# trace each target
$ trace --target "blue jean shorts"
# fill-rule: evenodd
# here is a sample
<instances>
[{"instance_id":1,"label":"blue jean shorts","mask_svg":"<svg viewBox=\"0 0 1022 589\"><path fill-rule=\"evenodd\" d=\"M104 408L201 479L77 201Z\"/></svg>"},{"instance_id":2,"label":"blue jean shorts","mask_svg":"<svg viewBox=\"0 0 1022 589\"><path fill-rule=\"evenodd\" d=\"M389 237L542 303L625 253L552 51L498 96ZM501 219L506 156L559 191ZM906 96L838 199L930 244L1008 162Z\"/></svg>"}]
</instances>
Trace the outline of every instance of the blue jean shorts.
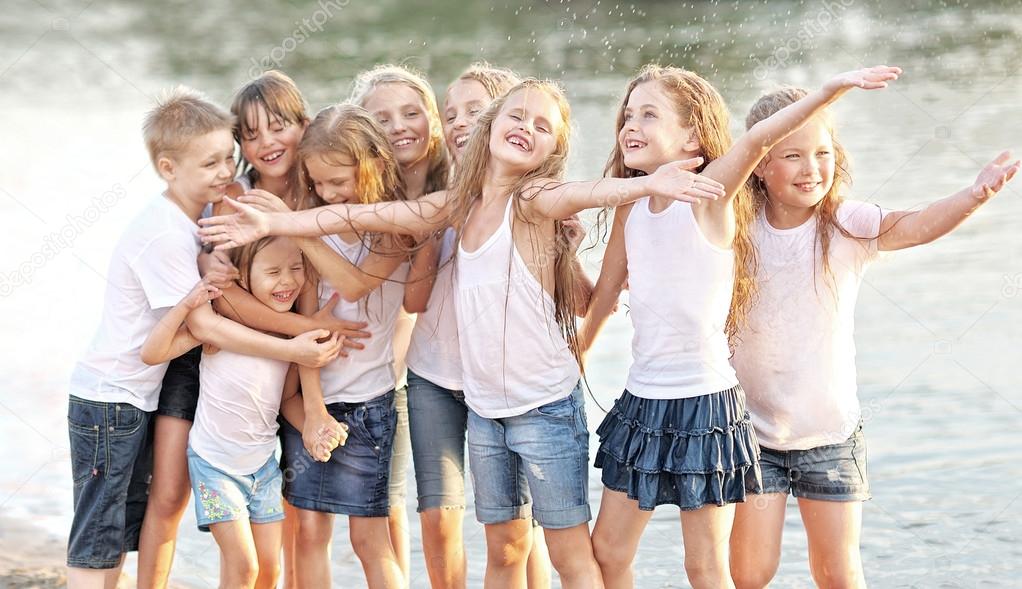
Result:
<instances>
[{"instance_id":1,"label":"blue jean shorts","mask_svg":"<svg viewBox=\"0 0 1022 589\"><path fill-rule=\"evenodd\" d=\"M439 508L464 508L466 504L465 497L465 467L467 420L469 411L464 401L464 392L444 388L408 370L408 400L411 443L418 499L418 512Z\"/></svg>"},{"instance_id":2,"label":"blue jean shorts","mask_svg":"<svg viewBox=\"0 0 1022 589\"><path fill-rule=\"evenodd\" d=\"M324 463L315 461L304 448L301 432L286 422L282 425L284 496L290 504L297 508L314 511L364 517L386 517L389 513L388 485L393 442L397 422L394 391L363 403L333 403L326 405L327 412L340 423L348 424L347 442L333 451L330 460Z\"/></svg>"},{"instance_id":3,"label":"blue jean shorts","mask_svg":"<svg viewBox=\"0 0 1022 589\"><path fill-rule=\"evenodd\" d=\"M235 475L227 473L213 466L196 453L189 446L187 450L188 469L193 491L197 523L200 531L208 532L211 524L247 519L256 525L284 520L282 496L282 474L276 459L273 455L258 471L250 475Z\"/></svg>"},{"instance_id":4,"label":"blue jean shorts","mask_svg":"<svg viewBox=\"0 0 1022 589\"><path fill-rule=\"evenodd\" d=\"M764 493L789 493L798 498L827 501L846 502L870 500L871 496L867 475L866 444L861 422L854 433L844 442L803 450L782 451L761 447L761 465Z\"/></svg>"},{"instance_id":5,"label":"blue jean shorts","mask_svg":"<svg viewBox=\"0 0 1022 589\"><path fill-rule=\"evenodd\" d=\"M193 421L197 406L199 391L199 369L202 352L202 346L197 346L184 354L171 360L162 382L158 405L157 414Z\"/></svg>"},{"instance_id":6,"label":"blue jean shorts","mask_svg":"<svg viewBox=\"0 0 1022 589\"><path fill-rule=\"evenodd\" d=\"M118 567L123 553L137 550L142 523L146 508L153 461L152 446L152 414L125 403L110 403L91 401L70 396L68 412L68 423L73 484L74 514L68 543L67 566L77 568L108 569Z\"/></svg>"},{"instance_id":7,"label":"blue jean shorts","mask_svg":"<svg viewBox=\"0 0 1022 589\"><path fill-rule=\"evenodd\" d=\"M570 528L588 522L591 518L588 491L589 436L581 386L577 385L570 395L517 416L495 419L483 418L470 410L468 420L468 445L477 520L485 525L532 517L544 528L559 529Z\"/></svg>"}]
</instances>

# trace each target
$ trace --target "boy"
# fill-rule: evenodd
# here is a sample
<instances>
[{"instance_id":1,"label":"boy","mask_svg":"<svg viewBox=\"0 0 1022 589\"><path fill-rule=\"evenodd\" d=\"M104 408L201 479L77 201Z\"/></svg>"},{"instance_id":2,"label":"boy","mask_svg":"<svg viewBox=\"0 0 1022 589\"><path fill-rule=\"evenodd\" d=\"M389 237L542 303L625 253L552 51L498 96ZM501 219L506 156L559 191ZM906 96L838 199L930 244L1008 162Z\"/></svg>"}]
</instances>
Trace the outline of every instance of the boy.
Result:
<instances>
[{"instance_id":1,"label":"boy","mask_svg":"<svg viewBox=\"0 0 1022 589\"><path fill-rule=\"evenodd\" d=\"M139 357L142 344L162 315L186 295L199 280L196 259L200 249L196 223L206 205L219 201L235 175L233 117L195 91L178 87L147 114L143 133L152 163L168 187L165 193L154 200L136 217L117 243L111 261L102 317L94 339L72 373L68 415L75 509L68 547L68 588L115 586L126 551L136 550L147 499L152 460L152 422L167 364L146 366ZM271 357L319 367L335 357L340 347L336 336L320 344L316 342L329 333L322 329L288 340L264 335L216 315L208 304L190 314L187 328L199 340L240 353Z\"/></svg>"}]
</instances>

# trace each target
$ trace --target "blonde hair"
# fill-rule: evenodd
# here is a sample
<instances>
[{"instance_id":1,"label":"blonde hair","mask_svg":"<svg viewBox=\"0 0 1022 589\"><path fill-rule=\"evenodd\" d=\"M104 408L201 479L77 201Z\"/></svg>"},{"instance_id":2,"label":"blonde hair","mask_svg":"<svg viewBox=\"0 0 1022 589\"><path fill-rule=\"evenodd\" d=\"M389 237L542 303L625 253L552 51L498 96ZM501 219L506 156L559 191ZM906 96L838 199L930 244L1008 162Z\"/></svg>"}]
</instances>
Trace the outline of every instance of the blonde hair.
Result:
<instances>
[{"instance_id":1,"label":"blonde hair","mask_svg":"<svg viewBox=\"0 0 1022 589\"><path fill-rule=\"evenodd\" d=\"M234 139L240 144L245 137L254 131L257 123L256 106L262 106L270 116L292 125L306 125L309 120L307 104L294 81L284 73L276 70L270 70L241 87L236 94L230 109L237 122L234 128ZM241 173L248 174L253 183L258 180L257 171L242 157Z\"/></svg>"},{"instance_id":2,"label":"blonde hair","mask_svg":"<svg viewBox=\"0 0 1022 589\"><path fill-rule=\"evenodd\" d=\"M233 130L235 121L234 116L206 98L204 94L185 86L178 86L163 94L157 101L157 105L146 114L143 125L143 138L154 168L161 157L173 157L187 146L188 142L196 138L218 130Z\"/></svg>"},{"instance_id":3,"label":"blonde hair","mask_svg":"<svg viewBox=\"0 0 1022 589\"><path fill-rule=\"evenodd\" d=\"M429 83L421 74L403 66L387 64L375 67L358 75L353 84L350 101L360 106L364 107L370 93L382 85L393 84L403 85L413 90L422 101L429 126L429 142L427 148L426 157L429 163L427 170L425 189L426 193L442 190L446 187L448 175L448 162L443 134L442 125L435 95Z\"/></svg>"},{"instance_id":4,"label":"blonde hair","mask_svg":"<svg viewBox=\"0 0 1022 589\"><path fill-rule=\"evenodd\" d=\"M558 126L554 151L537 167L524 175L507 190L512 199L514 214L512 222L522 221L529 225L530 236L534 237L534 224L523 214L522 201L531 199L549 186L535 186L536 181L546 178L559 180L564 176L569 150L571 124L569 104L561 88L553 82L527 78L493 101L479 118L463 155L461 163L457 166L449 193L454 204L452 211L452 224L459 226L459 240L472 207L481 196L488 165L491 157L489 145L494 121L510 97L519 92L534 91L546 92L556 103L563 123ZM576 281L574 262L575 257L566 240L554 238L553 242L554 282L552 286L555 320L580 366L574 315L576 304L574 288ZM559 221L555 221L555 235L560 234ZM540 273L540 283L544 282L546 274ZM551 292L547 284L542 284L544 290Z\"/></svg>"},{"instance_id":5,"label":"blonde hair","mask_svg":"<svg viewBox=\"0 0 1022 589\"><path fill-rule=\"evenodd\" d=\"M630 81L617 114L615 129L615 139L625 124L625 110L631 94L638 85L649 82L656 82L661 90L670 98L682 126L693 128L704 162L699 172L710 162L724 155L733 146L730 131L730 115L722 97L710 83L693 72L676 67L648 64ZM739 328L747 316L755 295L756 251L750 234L755 217L753 200L747 189L742 186L734 196L732 203L736 218L736 229L733 245L735 260L735 277L731 305L725 327L726 336L733 344ZM619 143L615 140L614 147L605 168L605 174L612 177L633 177L643 175L641 171L626 167Z\"/></svg>"},{"instance_id":6,"label":"blonde hair","mask_svg":"<svg viewBox=\"0 0 1022 589\"><path fill-rule=\"evenodd\" d=\"M814 247L818 247L823 270L828 276L833 277L829 260L829 250L832 233L836 231L849 238L856 239L871 239L852 235L838 221L837 212L843 200L842 194L845 185L851 185L851 179L847 153L837 139L832 118L827 110L819 115L830 133L833 144L835 168L833 182L830 188L821 200L814 207L814 215L817 221L817 229ZM788 86L760 97L751 108L745 122L749 128L808 95L808 90ZM754 205L754 214L763 208L769 199L765 182L756 175L751 175L747 183Z\"/></svg>"},{"instance_id":7,"label":"blonde hair","mask_svg":"<svg viewBox=\"0 0 1022 589\"><path fill-rule=\"evenodd\" d=\"M484 87L491 99L495 99L501 97L513 87L521 83L522 79L510 69L493 66L485 61L473 62L455 81L476 81Z\"/></svg>"},{"instance_id":8,"label":"blonde hair","mask_svg":"<svg viewBox=\"0 0 1022 589\"><path fill-rule=\"evenodd\" d=\"M302 191L299 208L306 209L327 204L316 194L305 164L310 157L319 157L334 165L352 165L356 167L355 182L360 205L393 200L407 200L399 172L399 165L384 131L376 120L362 107L349 104L328 106L319 111L309 125L298 147L299 165L296 170L299 176L297 185Z\"/></svg>"}]
</instances>

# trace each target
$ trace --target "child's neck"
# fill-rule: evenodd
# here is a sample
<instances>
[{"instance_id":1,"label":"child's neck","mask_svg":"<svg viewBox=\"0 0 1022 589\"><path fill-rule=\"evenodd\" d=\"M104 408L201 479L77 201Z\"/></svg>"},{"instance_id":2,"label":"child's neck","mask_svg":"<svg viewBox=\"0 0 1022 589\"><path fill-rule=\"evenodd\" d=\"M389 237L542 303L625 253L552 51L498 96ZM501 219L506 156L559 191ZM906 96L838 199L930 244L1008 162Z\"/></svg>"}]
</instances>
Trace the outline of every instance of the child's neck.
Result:
<instances>
[{"instance_id":1,"label":"child's neck","mask_svg":"<svg viewBox=\"0 0 1022 589\"><path fill-rule=\"evenodd\" d=\"M185 197L175 191L172 187L168 186L164 194L174 204L190 219L194 222L197 222L208 203L201 201L195 201Z\"/></svg>"},{"instance_id":2,"label":"child's neck","mask_svg":"<svg viewBox=\"0 0 1022 589\"><path fill-rule=\"evenodd\" d=\"M770 226L776 229L792 229L801 226L811 218L815 208L795 207L789 206L768 198L765 207L765 213L766 219Z\"/></svg>"},{"instance_id":3,"label":"child's neck","mask_svg":"<svg viewBox=\"0 0 1022 589\"><path fill-rule=\"evenodd\" d=\"M254 187L271 193L279 197L293 209L294 207L292 202L290 202L291 198L289 176L287 175L280 177L268 177L260 175L258 179L255 183Z\"/></svg>"},{"instance_id":4,"label":"child's neck","mask_svg":"<svg viewBox=\"0 0 1022 589\"><path fill-rule=\"evenodd\" d=\"M490 205L495 202L504 202L508 197L509 191L516 181L520 178L502 171L500 165L491 165L487 170L485 174L482 189L481 199L484 206Z\"/></svg>"},{"instance_id":5,"label":"child's neck","mask_svg":"<svg viewBox=\"0 0 1022 589\"><path fill-rule=\"evenodd\" d=\"M405 186L406 197L411 200L416 199L424 195L426 188L426 183L428 172L429 162L425 157L420 160L401 168L402 176Z\"/></svg>"}]
</instances>

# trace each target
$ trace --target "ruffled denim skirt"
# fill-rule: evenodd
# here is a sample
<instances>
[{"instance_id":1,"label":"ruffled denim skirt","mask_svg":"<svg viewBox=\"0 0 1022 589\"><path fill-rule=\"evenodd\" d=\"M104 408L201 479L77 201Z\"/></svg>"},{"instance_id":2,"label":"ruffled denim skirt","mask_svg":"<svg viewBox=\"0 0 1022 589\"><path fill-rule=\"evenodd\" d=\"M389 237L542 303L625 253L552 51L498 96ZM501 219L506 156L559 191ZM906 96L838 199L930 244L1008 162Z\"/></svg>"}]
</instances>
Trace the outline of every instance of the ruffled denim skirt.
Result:
<instances>
[{"instance_id":1,"label":"ruffled denim skirt","mask_svg":"<svg viewBox=\"0 0 1022 589\"><path fill-rule=\"evenodd\" d=\"M600 442L595 462L596 467L602 469L602 482L609 489L627 494L630 499L637 500L641 510L652 510L656 505L671 504L686 510L698 509L706 505L722 505L745 501L747 491L762 492L762 481L759 463L759 447L745 402L745 394L739 385L725 391L689 398L663 400L639 398L625 390L597 430Z\"/></svg>"}]
</instances>

